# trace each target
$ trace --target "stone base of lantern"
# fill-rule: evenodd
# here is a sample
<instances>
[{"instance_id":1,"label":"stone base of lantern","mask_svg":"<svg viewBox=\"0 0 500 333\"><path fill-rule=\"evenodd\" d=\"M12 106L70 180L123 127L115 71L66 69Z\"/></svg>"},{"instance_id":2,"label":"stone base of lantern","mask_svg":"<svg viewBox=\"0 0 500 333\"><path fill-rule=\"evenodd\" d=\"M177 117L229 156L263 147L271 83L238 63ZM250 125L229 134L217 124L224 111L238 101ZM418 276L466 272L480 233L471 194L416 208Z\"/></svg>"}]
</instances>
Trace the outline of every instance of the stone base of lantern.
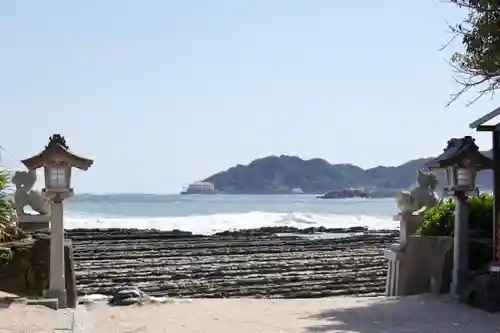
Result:
<instances>
[{"instance_id":1,"label":"stone base of lantern","mask_svg":"<svg viewBox=\"0 0 500 333\"><path fill-rule=\"evenodd\" d=\"M62 290L48 290L45 298L52 299L57 299L58 309L63 309L67 308L67 299L66 290L64 289Z\"/></svg>"},{"instance_id":2,"label":"stone base of lantern","mask_svg":"<svg viewBox=\"0 0 500 333\"><path fill-rule=\"evenodd\" d=\"M17 217L18 223L19 228L25 231L34 231L42 229L46 229L50 227L50 216L46 215L22 215Z\"/></svg>"}]
</instances>

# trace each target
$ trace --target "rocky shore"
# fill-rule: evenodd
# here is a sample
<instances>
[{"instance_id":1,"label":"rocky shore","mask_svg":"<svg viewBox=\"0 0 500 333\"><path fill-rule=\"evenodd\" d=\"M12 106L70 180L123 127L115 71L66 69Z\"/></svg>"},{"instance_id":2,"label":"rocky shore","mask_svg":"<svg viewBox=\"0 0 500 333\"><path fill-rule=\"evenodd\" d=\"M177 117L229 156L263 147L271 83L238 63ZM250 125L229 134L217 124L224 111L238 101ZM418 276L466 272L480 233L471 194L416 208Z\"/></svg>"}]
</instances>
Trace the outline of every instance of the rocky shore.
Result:
<instances>
[{"instance_id":1,"label":"rocky shore","mask_svg":"<svg viewBox=\"0 0 500 333\"><path fill-rule=\"evenodd\" d=\"M397 233L392 231L368 232L362 228L340 229L314 228L302 229L281 227L236 231L226 231L211 236L195 235L189 232L127 229L74 229L65 231L73 243L78 295L99 293L109 296L118 285L133 285L152 296L223 298L227 297L264 297L297 298L322 297L341 295L382 294L385 286L386 263L381 250L396 241Z\"/></svg>"}]
</instances>

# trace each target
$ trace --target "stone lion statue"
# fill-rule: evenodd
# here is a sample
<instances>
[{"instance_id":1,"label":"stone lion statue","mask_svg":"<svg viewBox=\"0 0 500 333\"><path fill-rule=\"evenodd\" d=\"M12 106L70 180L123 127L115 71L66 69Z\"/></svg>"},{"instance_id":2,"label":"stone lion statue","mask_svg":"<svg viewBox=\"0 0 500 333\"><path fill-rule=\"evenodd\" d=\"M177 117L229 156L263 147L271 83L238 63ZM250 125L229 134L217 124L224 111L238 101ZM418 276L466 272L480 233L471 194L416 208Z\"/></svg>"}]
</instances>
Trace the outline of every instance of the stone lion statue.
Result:
<instances>
[{"instance_id":1,"label":"stone lion statue","mask_svg":"<svg viewBox=\"0 0 500 333\"><path fill-rule=\"evenodd\" d=\"M437 205L438 199L435 190L438 183L437 176L431 172L425 172L421 170L417 170L417 186L409 191L401 191L396 194L396 199L398 207L402 213L415 213L419 214L423 213L426 209Z\"/></svg>"},{"instance_id":2,"label":"stone lion statue","mask_svg":"<svg viewBox=\"0 0 500 333\"><path fill-rule=\"evenodd\" d=\"M14 196L14 205L17 216L28 215L23 209L28 206L41 215L48 215L50 212L50 205L49 200L42 195L39 191L32 189L37 179L36 172L35 170L31 170L27 171L16 171L12 179L12 183L17 187Z\"/></svg>"}]
</instances>

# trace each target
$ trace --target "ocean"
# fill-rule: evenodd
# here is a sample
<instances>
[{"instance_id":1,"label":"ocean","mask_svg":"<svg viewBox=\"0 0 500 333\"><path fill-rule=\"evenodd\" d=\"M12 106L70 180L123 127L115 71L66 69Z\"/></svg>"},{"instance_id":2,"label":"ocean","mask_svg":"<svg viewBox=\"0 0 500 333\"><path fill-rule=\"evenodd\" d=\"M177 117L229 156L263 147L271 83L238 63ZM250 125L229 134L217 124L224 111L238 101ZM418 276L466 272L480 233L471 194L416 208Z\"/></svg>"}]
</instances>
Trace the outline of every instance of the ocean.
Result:
<instances>
[{"instance_id":1,"label":"ocean","mask_svg":"<svg viewBox=\"0 0 500 333\"><path fill-rule=\"evenodd\" d=\"M399 224L392 219L397 212L396 202L393 198L379 199L349 199L319 200L313 195L164 195L142 194L116 194L104 195L82 194L65 200L65 228L130 228L168 230L177 229L203 234L210 234L221 231L264 227L265 226L290 226L300 228L315 227L319 226L341 228L357 226L365 226L371 229L395 229Z\"/></svg>"}]
</instances>

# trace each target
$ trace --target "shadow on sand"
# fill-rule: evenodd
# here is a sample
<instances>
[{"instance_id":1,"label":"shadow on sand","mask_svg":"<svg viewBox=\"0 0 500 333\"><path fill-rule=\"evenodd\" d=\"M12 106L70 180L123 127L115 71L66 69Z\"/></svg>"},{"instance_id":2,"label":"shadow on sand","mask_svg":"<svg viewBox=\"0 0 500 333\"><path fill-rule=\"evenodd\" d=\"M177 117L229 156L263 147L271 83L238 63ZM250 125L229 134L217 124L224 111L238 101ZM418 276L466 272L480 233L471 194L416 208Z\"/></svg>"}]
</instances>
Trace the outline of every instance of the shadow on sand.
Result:
<instances>
[{"instance_id":1,"label":"shadow on sand","mask_svg":"<svg viewBox=\"0 0 500 333\"><path fill-rule=\"evenodd\" d=\"M10 308L12 304L16 302L16 299L12 297L1 297L0 300L0 309L6 309Z\"/></svg>"},{"instance_id":2,"label":"shadow on sand","mask_svg":"<svg viewBox=\"0 0 500 333\"><path fill-rule=\"evenodd\" d=\"M305 332L345 332L372 333L445 333L449 332L472 333L489 333L500 332L500 317L457 303L446 297L439 298L429 295L421 295L398 298L375 298L369 302L364 301L344 309L328 310L308 317L307 319L313 319L318 321L318 325L308 327Z\"/></svg>"}]
</instances>

